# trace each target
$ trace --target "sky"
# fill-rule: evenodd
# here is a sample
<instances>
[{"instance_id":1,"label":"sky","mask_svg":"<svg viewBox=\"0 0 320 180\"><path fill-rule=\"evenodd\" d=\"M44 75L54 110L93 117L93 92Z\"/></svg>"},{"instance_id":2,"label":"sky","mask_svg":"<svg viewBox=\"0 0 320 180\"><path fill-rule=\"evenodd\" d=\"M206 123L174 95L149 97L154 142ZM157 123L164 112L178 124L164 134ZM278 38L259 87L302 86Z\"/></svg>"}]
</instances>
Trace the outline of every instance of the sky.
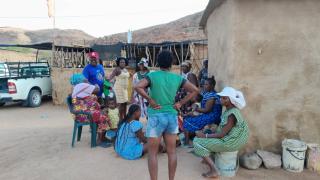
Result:
<instances>
[{"instance_id":1,"label":"sky","mask_svg":"<svg viewBox=\"0 0 320 180\"><path fill-rule=\"evenodd\" d=\"M77 29L82 30L91 35L97 37L123 32L127 32L129 30L135 30L155 25L166 23L197 12L204 10L209 0L55 0L55 27L61 29ZM47 0L0 0L1 4L0 9L0 27L16 27L29 30L46 29L53 28L53 19L48 17Z\"/></svg>"}]
</instances>

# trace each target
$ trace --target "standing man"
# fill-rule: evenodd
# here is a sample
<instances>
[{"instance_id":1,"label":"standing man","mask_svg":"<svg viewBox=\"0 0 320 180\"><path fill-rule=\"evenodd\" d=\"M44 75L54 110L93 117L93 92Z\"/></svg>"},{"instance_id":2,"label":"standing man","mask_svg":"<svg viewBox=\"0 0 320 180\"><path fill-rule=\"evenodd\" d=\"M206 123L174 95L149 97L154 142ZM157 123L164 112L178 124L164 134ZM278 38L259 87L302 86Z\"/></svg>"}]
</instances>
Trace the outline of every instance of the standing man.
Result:
<instances>
[{"instance_id":1,"label":"standing man","mask_svg":"<svg viewBox=\"0 0 320 180\"><path fill-rule=\"evenodd\" d=\"M96 52L90 52L88 55L90 60L90 64L86 65L86 66L83 70L83 74L88 80L90 84L94 85L98 85L100 89L98 94L97 94L100 105L104 106L103 105L103 101L104 102L102 98L103 90L103 85L105 77L105 73L102 65L98 63L99 59L99 54Z\"/></svg>"},{"instance_id":2,"label":"standing man","mask_svg":"<svg viewBox=\"0 0 320 180\"><path fill-rule=\"evenodd\" d=\"M172 65L173 57L172 53L168 51L161 51L157 58L160 69L159 71L155 71L150 73L135 86L135 90L144 98L148 101L149 105L148 110L148 119L146 133L148 140L148 166L151 180L157 180L158 172L158 163L157 156L162 136L163 136L166 146L167 155L168 155L169 180L173 180L174 178L177 165L176 146L176 139L178 131L178 124L177 111L183 105L197 95L199 91L194 85L186 80L182 76L169 72ZM189 92L187 96L178 102L175 103L175 96L180 87L183 87L188 92ZM150 96L145 92L146 87L150 87Z\"/></svg>"},{"instance_id":3,"label":"standing man","mask_svg":"<svg viewBox=\"0 0 320 180\"><path fill-rule=\"evenodd\" d=\"M198 80L199 80L199 84L201 89L203 88L205 81L208 77L208 59L204 59L203 62L203 66L199 73Z\"/></svg>"}]
</instances>

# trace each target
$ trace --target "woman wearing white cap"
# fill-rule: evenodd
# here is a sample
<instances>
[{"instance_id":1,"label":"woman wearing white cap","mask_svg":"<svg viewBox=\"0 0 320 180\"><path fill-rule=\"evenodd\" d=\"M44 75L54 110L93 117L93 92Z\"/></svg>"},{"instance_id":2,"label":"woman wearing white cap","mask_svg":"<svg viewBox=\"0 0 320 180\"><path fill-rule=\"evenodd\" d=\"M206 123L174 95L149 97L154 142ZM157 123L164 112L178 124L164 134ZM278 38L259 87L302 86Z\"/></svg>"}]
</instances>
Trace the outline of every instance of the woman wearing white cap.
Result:
<instances>
[{"instance_id":1,"label":"woman wearing white cap","mask_svg":"<svg viewBox=\"0 0 320 180\"><path fill-rule=\"evenodd\" d=\"M225 87L222 92L218 93L221 98L221 104L227 108L221 116L221 122L218 127L216 132L211 134L205 134L202 132L196 132L197 136L194 140L194 150L197 155L203 157L203 162L209 166L210 170L209 172L202 174L204 177L211 178L217 177L218 173L212 160L210 157L210 154L216 152L228 152L235 151L239 150L242 146L246 144L249 136L249 131L247 123L244 119L240 112L240 109L244 108L246 104L244 97L242 92L238 91L233 88L229 87Z\"/></svg>"},{"instance_id":2,"label":"woman wearing white cap","mask_svg":"<svg viewBox=\"0 0 320 180\"><path fill-rule=\"evenodd\" d=\"M183 62L181 65L181 76L197 87L198 87L198 82L197 78L195 74L191 72L192 66L193 65L189 62ZM192 110L192 102L190 101L180 108L181 115L182 114L184 115L190 113ZM176 96L176 102L178 102L182 99L188 94L186 90L182 88L181 87Z\"/></svg>"},{"instance_id":3,"label":"woman wearing white cap","mask_svg":"<svg viewBox=\"0 0 320 180\"><path fill-rule=\"evenodd\" d=\"M149 62L148 59L144 58L142 58L138 64L139 71L134 74L133 77L133 87L139 83L142 79L144 79L149 72L148 66ZM140 105L141 115L142 119L144 117L147 117L147 110L148 104L146 99L145 99L134 90L134 87L132 93L132 99L131 101L132 103ZM147 92L147 89L146 90Z\"/></svg>"}]
</instances>

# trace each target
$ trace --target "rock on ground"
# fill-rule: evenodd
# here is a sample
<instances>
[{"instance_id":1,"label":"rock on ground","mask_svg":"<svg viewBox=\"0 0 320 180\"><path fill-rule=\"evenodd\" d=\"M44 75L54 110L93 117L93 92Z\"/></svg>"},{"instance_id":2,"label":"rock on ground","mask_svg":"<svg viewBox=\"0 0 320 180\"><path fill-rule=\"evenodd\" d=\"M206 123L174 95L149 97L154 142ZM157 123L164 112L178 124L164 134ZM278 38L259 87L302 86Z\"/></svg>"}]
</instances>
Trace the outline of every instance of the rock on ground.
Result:
<instances>
[{"instance_id":1,"label":"rock on ground","mask_svg":"<svg viewBox=\"0 0 320 180\"><path fill-rule=\"evenodd\" d=\"M240 157L240 165L245 168L252 170L256 170L257 169L261 166L262 162L262 159L255 153L247 153L241 156Z\"/></svg>"},{"instance_id":2,"label":"rock on ground","mask_svg":"<svg viewBox=\"0 0 320 180\"><path fill-rule=\"evenodd\" d=\"M261 158L265 167L268 169L281 168L282 163L281 158L281 156L277 154L271 152L259 150L258 149L257 153Z\"/></svg>"}]
</instances>

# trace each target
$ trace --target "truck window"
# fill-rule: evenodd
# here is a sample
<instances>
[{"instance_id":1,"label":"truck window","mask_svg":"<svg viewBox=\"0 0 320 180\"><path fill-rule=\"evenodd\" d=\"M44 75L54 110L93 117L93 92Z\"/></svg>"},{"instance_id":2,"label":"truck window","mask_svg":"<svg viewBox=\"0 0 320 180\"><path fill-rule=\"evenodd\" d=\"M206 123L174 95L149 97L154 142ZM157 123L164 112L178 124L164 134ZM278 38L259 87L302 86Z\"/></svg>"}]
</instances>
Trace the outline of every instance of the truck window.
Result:
<instances>
[{"instance_id":1,"label":"truck window","mask_svg":"<svg viewBox=\"0 0 320 180\"><path fill-rule=\"evenodd\" d=\"M50 75L49 68L45 67L31 67L32 75L35 76L48 76Z\"/></svg>"}]
</instances>

